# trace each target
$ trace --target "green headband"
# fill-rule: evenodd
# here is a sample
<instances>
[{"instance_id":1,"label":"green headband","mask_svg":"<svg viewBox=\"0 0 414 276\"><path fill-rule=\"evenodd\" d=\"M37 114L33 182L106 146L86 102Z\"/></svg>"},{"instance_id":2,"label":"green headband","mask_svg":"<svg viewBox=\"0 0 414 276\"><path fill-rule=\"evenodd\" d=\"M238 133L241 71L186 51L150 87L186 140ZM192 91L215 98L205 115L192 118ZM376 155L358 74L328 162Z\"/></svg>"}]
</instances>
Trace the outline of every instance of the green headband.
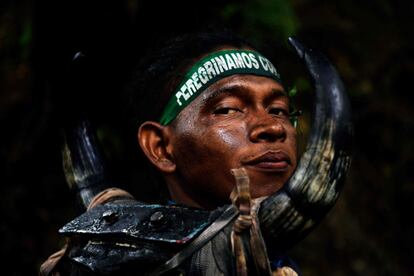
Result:
<instances>
[{"instance_id":1,"label":"green headband","mask_svg":"<svg viewBox=\"0 0 414 276\"><path fill-rule=\"evenodd\" d=\"M222 50L210 54L199 61L190 68L185 75L183 80L177 87L165 108L160 119L160 124L167 125L173 121L180 112L210 85L225 77L236 74L250 74L269 77L274 79L280 83L281 81L280 76L272 63L266 58L257 52L248 50Z\"/></svg>"}]
</instances>

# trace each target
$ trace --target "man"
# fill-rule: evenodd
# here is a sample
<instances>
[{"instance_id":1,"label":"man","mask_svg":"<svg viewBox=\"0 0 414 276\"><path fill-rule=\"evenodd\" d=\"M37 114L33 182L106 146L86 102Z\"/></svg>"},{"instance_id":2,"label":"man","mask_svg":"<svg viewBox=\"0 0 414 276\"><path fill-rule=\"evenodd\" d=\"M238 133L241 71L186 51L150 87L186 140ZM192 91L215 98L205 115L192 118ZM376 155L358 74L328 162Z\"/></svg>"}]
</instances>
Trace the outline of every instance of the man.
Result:
<instances>
[{"instance_id":1,"label":"man","mask_svg":"<svg viewBox=\"0 0 414 276\"><path fill-rule=\"evenodd\" d=\"M72 239L65 254L72 275L83 275L89 273L131 275L138 272L156 275L167 273L195 275L245 275L296 274L282 252L310 231L338 197L336 182L341 182L349 163L349 152L343 142L332 144L338 135L348 137L351 132L346 102L335 71L316 57L319 64L311 69L314 77L320 75L318 70L325 70L324 86L316 88L320 92L315 123L318 128L311 137L312 143L305 155L303 164L292 177L298 163L296 153L296 131L291 121L295 119L278 71L270 61L247 42L229 32L191 34L171 41L154 54L149 54L135 75L130 88L139 127L137 136L140 147L168 188L171 206L147 205L134 201L126 192L118 191L108 197L107 191L96 195L93 185L78 185L90 211L63 227L61 232ZM81 147L74 146L69 163L76 167L72 153ZM327 92L338 93L331 102ZM73 169L66 173L76 175L80 170ZM333 166L338 174L338 180L331 172ZM304 54L298 43L297 52ZM307 176L314 168L314 176ZM65 261L60 264L64 271ZM322 206L314 203L324 201ZM71 177L76 180L86 177ZM331 119L334 114L340 118Z\"/></svg>"}]
</instances>

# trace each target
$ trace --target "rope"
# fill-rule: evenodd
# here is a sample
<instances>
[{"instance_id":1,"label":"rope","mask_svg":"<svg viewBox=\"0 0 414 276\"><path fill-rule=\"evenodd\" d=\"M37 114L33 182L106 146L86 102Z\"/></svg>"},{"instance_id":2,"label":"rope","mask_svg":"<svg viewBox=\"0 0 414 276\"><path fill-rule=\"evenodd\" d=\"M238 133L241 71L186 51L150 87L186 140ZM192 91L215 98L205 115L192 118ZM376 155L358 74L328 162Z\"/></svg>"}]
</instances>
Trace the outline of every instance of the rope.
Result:
<instances>
[{"instance_id":1,"label":"rope","mask_svg":"<svg viewBox=\"0 0 414 276\"><path fill-rule=\"evenodd\" d=\"M257 215L257 211L263 198L251 200L249 182L249 178L244 168L237 169L232 169L232 173L234 176L236 181L236 185L230 196L232 202L239 210L239 215L234 223L231 238L232 249L236 260L236 271L238 276L248 276L247 262L244 247L243 238L248 238L250 247L251 254L253 258L257 275L272 275L265 245L261 234Z\"/></svg>"}]
</instances>

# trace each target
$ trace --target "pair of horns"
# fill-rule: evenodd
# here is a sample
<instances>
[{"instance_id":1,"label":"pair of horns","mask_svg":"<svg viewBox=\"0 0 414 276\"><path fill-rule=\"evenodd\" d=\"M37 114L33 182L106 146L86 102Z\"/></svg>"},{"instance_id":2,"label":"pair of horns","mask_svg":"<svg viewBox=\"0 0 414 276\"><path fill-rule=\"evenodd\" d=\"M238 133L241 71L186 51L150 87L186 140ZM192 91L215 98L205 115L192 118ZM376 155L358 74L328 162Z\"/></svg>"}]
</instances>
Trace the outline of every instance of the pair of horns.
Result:
<instances>
[{"instance_id":1,"label":"pair of horns","mask_svg":"<svg viewBox=\"0 0 414 276\"><path fill-rule=\"evenodd\" d=\"M262 232L268 246L268 251L284 251L301 239L315 227L336 202L344 182L346 173L350 166L353 131L352 127L350 107L343 84L337 72L327 58L318 52L306 47L294 38L289 38L290 42L299 56L304 62L314 82L316 93L312 128L306 150L302 156L295 172L281 190L268 198L262 203L259 215ZM84 206L88 205L93 196L103 189L109 186L106 179L103 160L93 130L86 120L79 120L73 125L69 126L66 132L66 140L63 157L65 168L65 173L68 183L76 189ZM80 54L75 59L83 58Z\"/></svg>"}]
</instances>

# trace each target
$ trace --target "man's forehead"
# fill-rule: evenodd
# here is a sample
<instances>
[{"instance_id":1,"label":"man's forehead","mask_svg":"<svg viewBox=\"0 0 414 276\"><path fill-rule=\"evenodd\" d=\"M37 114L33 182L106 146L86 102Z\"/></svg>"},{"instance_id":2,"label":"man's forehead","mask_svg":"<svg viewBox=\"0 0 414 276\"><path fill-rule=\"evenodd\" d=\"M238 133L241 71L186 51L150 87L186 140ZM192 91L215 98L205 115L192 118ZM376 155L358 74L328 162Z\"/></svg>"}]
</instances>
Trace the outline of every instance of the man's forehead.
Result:
<instances>
[{"instance_id":1,"label":"man's forehead","mask_svg":"<svg viewBox=\"0 0 414 276\"><path fill-rule=\"evenodd\" d=\"M245 95L258 93L259 91L266 94L265 97L288 97L282 85L272 79L264 77L258 76L239 75L235 75L224 79L214 84L203 91L199 97L202 103L207 102L215 98L222 96L230 96L232 95L237 96L241 96Z\"/></svg>"}]
</instances>

